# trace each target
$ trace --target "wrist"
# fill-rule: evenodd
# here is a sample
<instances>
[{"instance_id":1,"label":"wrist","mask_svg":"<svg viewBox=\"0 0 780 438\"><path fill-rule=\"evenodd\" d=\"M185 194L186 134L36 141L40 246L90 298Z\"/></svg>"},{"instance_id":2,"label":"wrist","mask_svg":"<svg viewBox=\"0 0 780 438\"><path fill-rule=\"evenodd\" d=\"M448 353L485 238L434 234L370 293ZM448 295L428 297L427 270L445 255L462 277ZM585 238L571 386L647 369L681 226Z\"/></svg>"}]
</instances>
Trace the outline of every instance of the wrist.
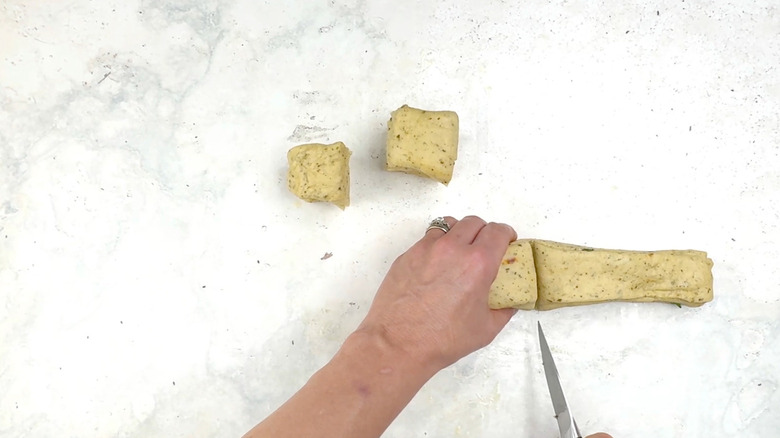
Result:
<instances>
[{"instance_id":1,"label":"wrist","mask_svg":"<svg viewBox=\"0 0 780 438\"><path fill-rule=\"evenodd\" d=\"M382 330L361 326L347 338L339 352L341 356L356 358L372 371L388 377L401 376L409 382L419 382L420 387L442 368L437 362L394 343Z\"/></svg>"}]
</instances>

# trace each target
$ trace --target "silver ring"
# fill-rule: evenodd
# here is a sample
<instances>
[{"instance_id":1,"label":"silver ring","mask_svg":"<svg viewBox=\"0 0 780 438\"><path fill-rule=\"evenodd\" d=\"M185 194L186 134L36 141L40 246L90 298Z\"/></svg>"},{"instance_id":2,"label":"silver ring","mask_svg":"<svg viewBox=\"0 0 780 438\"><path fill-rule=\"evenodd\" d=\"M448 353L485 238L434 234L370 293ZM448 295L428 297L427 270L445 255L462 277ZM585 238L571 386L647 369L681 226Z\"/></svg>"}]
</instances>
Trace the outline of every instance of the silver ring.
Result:
<instances>
[{"instance_id":1,"label":"silver ring","mask_svg":"<svg viewBox=\"0 0 780 438\"><path fill-rule=\"evenodd\" d=\"M429 225L426 230L426 233L433 229L437 229L442 231L446 233L450 231L450 227L443 217L437 217L431 221Z\"/></svg>"}]
</instances>

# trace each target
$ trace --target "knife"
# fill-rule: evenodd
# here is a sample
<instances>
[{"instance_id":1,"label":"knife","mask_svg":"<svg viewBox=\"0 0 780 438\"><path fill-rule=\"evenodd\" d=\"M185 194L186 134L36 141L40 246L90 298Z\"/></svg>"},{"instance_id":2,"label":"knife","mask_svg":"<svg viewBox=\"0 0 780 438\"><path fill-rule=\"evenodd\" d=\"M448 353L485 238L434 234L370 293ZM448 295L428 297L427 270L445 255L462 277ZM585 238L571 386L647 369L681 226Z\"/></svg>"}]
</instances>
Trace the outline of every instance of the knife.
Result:
<instances>
[{"instance_id":1,"label":"knife","mask_svg":"<svg viewBox=\"0 0 780 438\"><path fill-rule=\"evenodd\" d=\"M538 328L542 359L546 378L555 414L558 424L561 438L582 438L581 434L567 404L556 367L550 350L546 340L540 323L538 321Z\"/></svg>"}]
</instances>

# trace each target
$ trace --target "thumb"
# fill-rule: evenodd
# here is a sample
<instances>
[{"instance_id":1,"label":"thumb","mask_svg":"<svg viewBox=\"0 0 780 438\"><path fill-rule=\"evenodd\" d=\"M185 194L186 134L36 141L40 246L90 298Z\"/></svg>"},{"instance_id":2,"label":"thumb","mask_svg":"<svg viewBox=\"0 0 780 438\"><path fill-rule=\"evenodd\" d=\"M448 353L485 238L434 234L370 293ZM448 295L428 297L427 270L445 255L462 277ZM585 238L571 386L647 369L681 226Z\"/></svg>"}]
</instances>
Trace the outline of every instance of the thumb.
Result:
<instances>
[{"instance_id":1,"label":"thumb","mask_svg":"<svg viewBox=\"0 0 780 438\"><path fill-rule=\"evenodd\" d=\"M590 435L585 438L612 438L611 435L609 435L605 433L595 433L597 434Z\"/></svg>"}]
</instances>

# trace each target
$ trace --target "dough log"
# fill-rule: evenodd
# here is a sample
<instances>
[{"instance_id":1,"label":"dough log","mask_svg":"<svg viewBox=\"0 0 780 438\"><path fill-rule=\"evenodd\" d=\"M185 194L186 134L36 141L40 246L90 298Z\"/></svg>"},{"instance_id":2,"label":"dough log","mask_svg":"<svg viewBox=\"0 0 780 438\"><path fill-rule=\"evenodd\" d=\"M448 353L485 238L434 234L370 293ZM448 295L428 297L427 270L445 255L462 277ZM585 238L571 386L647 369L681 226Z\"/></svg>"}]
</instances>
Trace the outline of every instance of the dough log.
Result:
<instances>
[{"instance_id":1,"label":"dough log","mask_svg":"<svg viewBox=\"0 0 780 438\"><path fill-rule=\"evenodd\" d=\"M666 302L696 307L712 300L713 292L712 262L705 252L692 250L636 251L599 249L541 240L525 240L511 243L490 291L489 302L491 308L508 308L548 310L560 307L590 304L611 301L651 302Z\"/></svg>"}]
</instances>

